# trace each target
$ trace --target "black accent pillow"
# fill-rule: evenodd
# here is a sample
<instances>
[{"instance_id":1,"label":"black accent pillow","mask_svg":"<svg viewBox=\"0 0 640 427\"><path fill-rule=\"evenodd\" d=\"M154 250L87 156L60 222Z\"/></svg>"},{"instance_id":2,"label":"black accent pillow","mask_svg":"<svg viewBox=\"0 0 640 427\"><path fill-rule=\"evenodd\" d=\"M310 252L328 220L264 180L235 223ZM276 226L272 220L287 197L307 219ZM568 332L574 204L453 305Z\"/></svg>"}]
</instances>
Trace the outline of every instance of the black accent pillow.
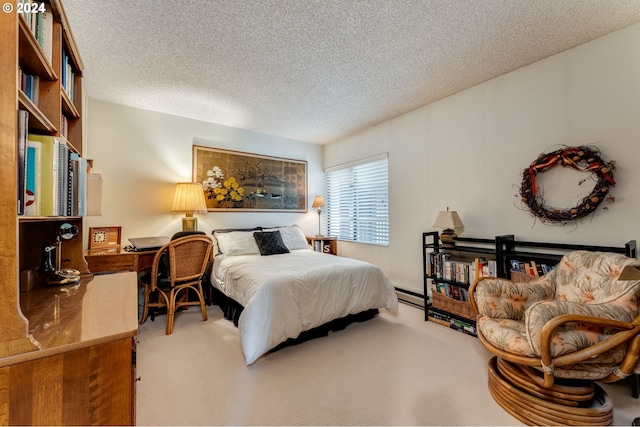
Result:
<instances>
[{"instance_id":1,"label":"black accent pillow","mask_svg":"<svg viewBox=\"0 0 640 427\"><path fill-rule=\"evenodd\" d=\"M254 237L260 251L261 255L270 255L288 253L290 252L284 243L281 236L279 229L275 231L263 232L254 232Z\"/></svg>"}]
</instances>

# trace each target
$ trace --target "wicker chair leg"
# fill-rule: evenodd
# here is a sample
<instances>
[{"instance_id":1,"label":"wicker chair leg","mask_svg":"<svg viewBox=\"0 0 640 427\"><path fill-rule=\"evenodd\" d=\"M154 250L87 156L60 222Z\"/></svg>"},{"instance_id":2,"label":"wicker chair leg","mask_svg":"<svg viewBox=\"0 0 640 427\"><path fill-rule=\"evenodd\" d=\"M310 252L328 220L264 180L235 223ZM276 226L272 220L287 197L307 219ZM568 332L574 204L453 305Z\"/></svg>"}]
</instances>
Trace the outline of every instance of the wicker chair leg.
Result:
<instances>
[{"instance_id":1,"label":"wicker chair leg","mask_svg":"<svg viewBox=\"0 0 640 427\"><path fill-rule=\"evenodd\" d=\"M148 307L150 295L149 285L144 285L144 300L143 311L140 319L139 324L144 324L148 316L149 310L149 305Z\"/></svg>"},{"instance_id":2,"label":"wicker chair leg","mask_svg":"<svg viewBox=\"0 0 640 427\"><path fill-rule=\"evenodd\" d=\"M170 335L172 333L175 314L176 302L176 294L174 289L171 289L168 299L167 316L166 335Z\"/></svg>"},{"instance_id":3,"label":"wicker chair leg","mask_svg":"<svg viewBox=\"0 0 640 427\"><path fill-rule=\"evenodd\" d=\"M203 294L203 290L201 285L199 282L198 286L199 292L198 291L198 296L200 301L200 305L202 313L203 321L207 321L208 319L204 295Z\"/></svg>"}]
</instances>

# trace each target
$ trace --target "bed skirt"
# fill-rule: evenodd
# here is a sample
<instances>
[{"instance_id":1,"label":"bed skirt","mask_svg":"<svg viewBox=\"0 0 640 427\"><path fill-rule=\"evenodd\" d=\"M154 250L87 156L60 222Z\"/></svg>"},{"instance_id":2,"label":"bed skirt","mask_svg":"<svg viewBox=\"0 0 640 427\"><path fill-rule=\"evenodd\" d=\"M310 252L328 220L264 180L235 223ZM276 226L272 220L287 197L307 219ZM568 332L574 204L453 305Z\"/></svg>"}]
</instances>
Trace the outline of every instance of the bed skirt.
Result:
<instances>
[{"instance_id":1,"label":"bed skirt","mask_svg":"<svg viewBox=\"0 0 640 427\"><path fill-rule=\"evenodd\" d=\"M287 346L301 343L308 340L328 335L329 332L342 330L352 323L366 321L374 317L379 314L379 309L373 308L356 314L352 314L331 321L307 331L303 331L297 338L291 338L280 344L270 351L274 351ZM225 318L233 322L236 327L238 326L238 321L244 307L236 301L226 295L214 286L210 286L211 297L210 302L220 307Z\"/></svg>"}]
</instances>

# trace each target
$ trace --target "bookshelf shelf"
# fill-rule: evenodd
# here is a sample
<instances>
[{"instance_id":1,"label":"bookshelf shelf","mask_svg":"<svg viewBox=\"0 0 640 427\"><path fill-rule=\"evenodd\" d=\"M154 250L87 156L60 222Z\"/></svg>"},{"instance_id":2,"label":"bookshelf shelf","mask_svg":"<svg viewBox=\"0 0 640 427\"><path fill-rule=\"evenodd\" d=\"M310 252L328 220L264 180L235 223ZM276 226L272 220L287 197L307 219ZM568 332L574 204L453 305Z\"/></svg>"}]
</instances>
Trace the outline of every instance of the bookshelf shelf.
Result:
<instances>
[{"instance_id":1,"label":"bookshelf shelf","mask_svg":"<svg viewBox=\"0 0 640 427\"><path fill-rule=\"evenodd\" d=\"M18 96L19 100L19 109L29 112L29 129L35 132L52 135L57 133L57 129L53 123L39 109L27 96L22 90L19 90Z\"/></svg>"}]
</instances>

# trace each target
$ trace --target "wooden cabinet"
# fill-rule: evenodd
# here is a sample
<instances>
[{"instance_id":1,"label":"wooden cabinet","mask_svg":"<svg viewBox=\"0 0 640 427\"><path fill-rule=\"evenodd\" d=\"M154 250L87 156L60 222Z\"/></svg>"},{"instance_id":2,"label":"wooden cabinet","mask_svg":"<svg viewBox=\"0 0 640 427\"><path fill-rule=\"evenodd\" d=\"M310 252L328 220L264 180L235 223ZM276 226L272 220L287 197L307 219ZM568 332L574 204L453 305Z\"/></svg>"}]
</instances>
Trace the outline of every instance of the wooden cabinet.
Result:
<instances>
[{"instance_id":1,"label":"wooden cabinet","mask_svg":"<svg viewBox=\"0 0 640 427\"><path fill-rule=\"evenodd\" d=\"M83 255L82 216L26 216L20 214L22 153L20 141L25 141L26 133L65 138L70 152L81 157L83 149L82 118L82 64L60 0L31 3L45 6L50 13L41 16L47 26L38 35L45 35L42 44L32 30L32 15L17 15L17 0L7 1L0 16L0 160L0 181L4 184L0 196L0 321L0 425L65 424L134 424L134 376L135 370L133 340L137 331L137 285L135 273L117 274L93 279ZM65 240L56 256L60 267L75 269L82 273L82 282L72 285L46 287L34 280L33 286L22 286L29 291L20 292L20 273L33 282L33 273L41 261L42 247L56 243L62 223L77 227L78 233L72 240ZM19 117L25 117L26 129L19 125Z\"/></svg>"},{"instance_id":2,"label":"wooden cabinet","mask_svg":"<svg viewBox=\"0 0 640 427\"><path fill-rule=\"evenodd\" d=\"M135 338L137 331L137 273L131 272L98 276L75 285L59 287L40 287L21 295L21 309L29 320L29 336L37 346L37 350L0 359L0 387L3 391L0 403L6 410L0 412L0 425L135 425Z\"/></svg>"},{"instance_id":3,"label":"wooden cabinet","mask_svg":"<svg viewBox=\"0 0 640 427\"><path fill-rule=\"evenodd\" d=\"M126 425L136 424L132 409L134 405L134 384L132 376L133 356L134 358L132 338L117 340L26 362L0 368L0 385L9 393L8 411L1 414L0 419L4 425Z\"/></svg>"},{"instance_id":4,"label":"wooden cabinet","mask_svg":"<svg viewBox=\"0 0 640 427\"><path fill-rule=\"evenodd\" d=\"M337 255L337 238L333 237L317 236L306 236L307 241L312 247L316 251L334 255Z\"/></svg>"}]
</instances>

